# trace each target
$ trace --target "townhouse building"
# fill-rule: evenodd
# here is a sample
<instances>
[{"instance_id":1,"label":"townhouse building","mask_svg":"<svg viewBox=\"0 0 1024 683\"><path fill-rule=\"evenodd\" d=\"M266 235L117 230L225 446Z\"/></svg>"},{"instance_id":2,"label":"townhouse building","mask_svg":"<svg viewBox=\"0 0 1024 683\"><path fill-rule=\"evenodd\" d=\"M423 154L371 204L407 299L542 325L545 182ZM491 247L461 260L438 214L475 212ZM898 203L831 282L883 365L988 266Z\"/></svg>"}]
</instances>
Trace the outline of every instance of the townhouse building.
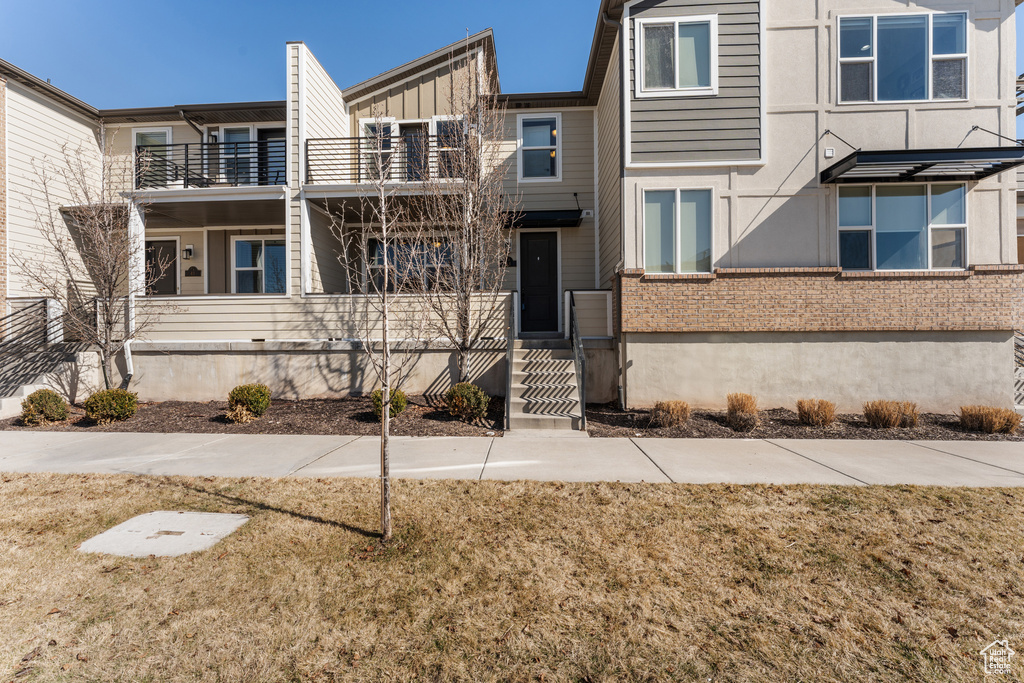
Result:
<instances>
[{"instance_id":1,"label":"townhouse building","mask_svg":"<svg viewBox=\"0 0 1024 683\"><path fill-rule=\"evenodd\" d=\"M1015 129L1015 2L1008 0L600 0L583 88L567 93L503 93L505 185L519 203L509 227L508 291L495 306L490 344L475 357L472 378L494 394L507 394L515 426L583 427L582 402L615 402L635 407L671 398L719 408L730 391L754 392L764 405L789 405L801 397L829 398L848 411L875 397L917 401L924 410L948 411L968 403L1013 404L1014 333L1024 320L1024 267L1019 262L1016 169L1024 160ZM31 162L69 143L147 163L133 180L145 196L134 222L148 253L173 265L135 306L157 316L146 338L131 344L132 387L145 399L218 399L242 381L266 381L282 398L365 393L374 387L361 359L359 332L374 324L360 287L348 274L330 216L366 195L366 142L374 126L386 126L395 192L413 194L428 174L443 173L452 79L498 71L493 33L487 30L347 88L340 88L303 42L286 44L285 100L110 110L95 109L7 63L0 63L7 165L0 171L3 254L44 249L33 230ZM402 349L419 357L404 387L412 393L443 391L452 381L452 350L406 338ZM38 296L6 259L0 269L8 312Z\"/></svg>"}]
</instances>

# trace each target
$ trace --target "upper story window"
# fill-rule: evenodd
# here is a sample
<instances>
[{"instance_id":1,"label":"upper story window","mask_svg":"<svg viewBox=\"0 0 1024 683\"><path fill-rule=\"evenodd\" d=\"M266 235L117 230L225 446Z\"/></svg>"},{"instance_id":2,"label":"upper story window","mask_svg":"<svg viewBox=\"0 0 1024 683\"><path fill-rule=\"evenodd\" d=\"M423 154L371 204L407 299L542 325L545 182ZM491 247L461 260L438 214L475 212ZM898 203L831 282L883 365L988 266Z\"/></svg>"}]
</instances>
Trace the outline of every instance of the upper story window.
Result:
<instances>
[{"instance_id":1,"label":"upper story window","mask_svg":"<svg viewBox=\"0 0 1024 683\"><path fill-rule=\"evenodd\" d=\"M518 116L518 179L525 182L538 181L559 181L561 177L561 115L556 114L526 114Z\"/></svg>"},{"instance_id":2,"label":"upper story window","mask_svg":"<svg viewBox=\"0 0 1024 683\"><path fill-rule=\"evenodd\" d=\"M967 14L962 12L952 13L843 17L839 19L839 102L884 102L950 99L967 99Z\"/></svg>"},{"instance_id":3,"label":"upper story window","mask_svg":"<svg viewBox=\"0 0 1024 683\"><path fill-rule=\"evenodd\" d=\"M718 90L718 40L717 15L706 16L680 17L661 19L640 19L636 21L636 40L639 47L636 68L636 97L667 97L716 95Z\"/></svg>"},{"instance_id":4,"label":"upper story window","mask_svg":"<svg viewBox=\"0 0 1024 683\"><path fill-rule=\"evenodd\" d=\"M967 222L966 199L966 185L958 183L910 184L893 183L875 186L840 186L838 190L839 263L843 269L868 270L963 269L966 265L965 251Z\"/></svg>"},{"instance_id":5,"label":"upper story window","mask_svg":"<svg viewBox=\"0 0 1024 683\"><path fill-rule=\"evenodd\" d=\"M644 266L647 273L698 273L711 271L712 219L712 191L707 189L644 190Z\"/></svg>"}]
</instances>

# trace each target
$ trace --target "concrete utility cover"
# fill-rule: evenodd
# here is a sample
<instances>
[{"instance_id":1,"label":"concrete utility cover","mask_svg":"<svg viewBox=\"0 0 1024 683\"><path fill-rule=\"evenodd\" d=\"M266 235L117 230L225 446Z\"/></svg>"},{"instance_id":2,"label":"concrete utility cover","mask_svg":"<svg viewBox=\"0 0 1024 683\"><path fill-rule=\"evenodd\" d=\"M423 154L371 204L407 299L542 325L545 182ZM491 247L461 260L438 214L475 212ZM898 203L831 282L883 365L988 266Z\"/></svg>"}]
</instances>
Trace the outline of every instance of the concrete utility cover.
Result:
<instances>
[{"instance_id":1,"label":"concrete utility cover","mask_svg":"<svg viewBox=\"0 0 1024 683\"><path fill-rule=\"evenodd\" d=\"M248 521L249 516L238 514L156 511L132 518L82 543L79 550L88 553L99 553L130 557L177 556L210 548Z\"/></svg>"}]
</instances>

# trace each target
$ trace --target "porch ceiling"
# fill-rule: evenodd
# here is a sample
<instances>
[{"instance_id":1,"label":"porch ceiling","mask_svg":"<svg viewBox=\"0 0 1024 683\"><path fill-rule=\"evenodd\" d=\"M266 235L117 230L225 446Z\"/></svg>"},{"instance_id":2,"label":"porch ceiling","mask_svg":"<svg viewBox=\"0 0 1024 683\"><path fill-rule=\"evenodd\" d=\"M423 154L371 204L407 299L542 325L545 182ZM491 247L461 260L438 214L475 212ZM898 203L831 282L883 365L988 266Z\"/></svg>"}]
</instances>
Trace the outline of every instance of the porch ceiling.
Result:
<instances>
[{"instance_id":1,"label":"porch ceiling","mask_svg":"<svg viewBox=\"0 0 1024 683\"><path fill-rule=\"evenodd\" d=\"M145 217L146 227L151 229L216 226L220 227L266 225L283 226L286 219L287 203L282 199L254 199L252 200L231 200L164 202L148 204L145 208Z\"/></svg>"}]
</instances>

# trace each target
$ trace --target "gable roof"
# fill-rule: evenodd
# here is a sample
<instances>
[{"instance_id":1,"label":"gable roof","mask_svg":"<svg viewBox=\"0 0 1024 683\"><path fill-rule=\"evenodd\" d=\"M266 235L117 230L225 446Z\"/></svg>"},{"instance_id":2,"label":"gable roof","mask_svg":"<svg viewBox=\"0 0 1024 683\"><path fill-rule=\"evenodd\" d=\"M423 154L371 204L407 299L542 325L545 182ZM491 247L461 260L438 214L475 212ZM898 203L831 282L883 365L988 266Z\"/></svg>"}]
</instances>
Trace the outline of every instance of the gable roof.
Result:
<instances>
[{"instance_id":1,"label":"gable roof","mask_svg":"<svg viewBox=\"0 0 1024 683\"><path fill-rule=\"evenodd\" d=\"M91 119L98 119L98 110L90 105L76 98L62 90L6 61L0 58L0 75L23 86L40 93L68 107L74 111Z\"/></svg>"},{"instance_id":2,"label":"gable roof","mask_svg":"<svg viewBox=\"0 0 1024 683\"><path fill-rule=\"evenodd\" d=\"M466 54L476 48L482 47L490 67L495 75L496 85L500 93L500 81L497 77L497 64L492 29L488 28L480 32L380 74L343 90L342 95L346 102L354 102L372 93L403 81L416 74L442 64L452 58Z\"/></svg>"}]
</instances>

